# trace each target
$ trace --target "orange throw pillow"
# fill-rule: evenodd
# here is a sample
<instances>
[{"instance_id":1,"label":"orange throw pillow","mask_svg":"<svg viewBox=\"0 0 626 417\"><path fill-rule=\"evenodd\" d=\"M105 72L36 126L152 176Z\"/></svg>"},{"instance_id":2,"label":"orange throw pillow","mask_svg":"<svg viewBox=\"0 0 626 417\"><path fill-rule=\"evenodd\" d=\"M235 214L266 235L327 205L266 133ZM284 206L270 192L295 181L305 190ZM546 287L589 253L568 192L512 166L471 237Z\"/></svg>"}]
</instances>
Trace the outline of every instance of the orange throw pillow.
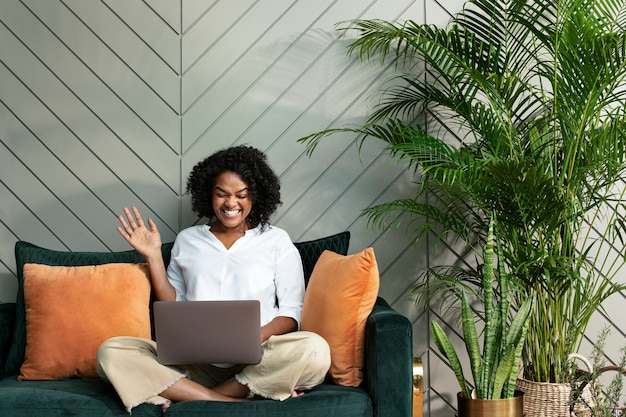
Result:
<instances>
[{"instance_id":1,"label":"orange throw pillow","mask_svg":"<svg viewBox=\"0 0 626 417\"><path fill-rule=\"evenodd\" d=\"M24 291L26 311L26 339L25 360L20 369L19 380L50 380L74 377L97 377L95 354L100 344L111 337L123 335L150 338L151 334L149 309L150 289L148 267L144 264L107 264L95 266L52 266L27 263L24 267Z\"/></svg>"},{"instance_id":2,"label":"orange throw pillow","mask_svg":"<svg viewBox=\"0 0 626 417\"><path fill-rule=\"evenodd\" d=\"M322 253L314 267L304 298L301 325L301 330L314 332L320 335L329 343L331 352L331 367L328 374L336 384L347 386L359 386L363 379L365 323L374 306L379 291L379 273L373 249L368 248L354 255L343 256L327 250Z\"/></svg>"}]
</instances>

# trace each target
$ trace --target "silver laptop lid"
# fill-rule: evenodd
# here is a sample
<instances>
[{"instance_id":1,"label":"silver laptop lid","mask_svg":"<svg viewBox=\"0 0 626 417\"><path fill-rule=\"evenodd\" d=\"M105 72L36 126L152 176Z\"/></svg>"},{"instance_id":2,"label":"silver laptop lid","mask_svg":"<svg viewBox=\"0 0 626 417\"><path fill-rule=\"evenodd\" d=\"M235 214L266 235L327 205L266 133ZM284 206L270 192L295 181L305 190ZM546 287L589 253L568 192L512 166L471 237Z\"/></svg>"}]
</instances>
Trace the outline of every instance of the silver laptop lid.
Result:
<instances>
[{"instance_id":1,"label":"silver laptop lid","mask_svg":"<svg viewBox=\"0 0 626 417\"><path fill-rule=\"evenodd\" d=\"M260 302L256 300L234 300L230 301L156 301L153 306L154 312L155 337L157 344L157 359L164 365L202 364L254 364L259 362L261 358L260 313Z\"/></svg>"}]
</instances>

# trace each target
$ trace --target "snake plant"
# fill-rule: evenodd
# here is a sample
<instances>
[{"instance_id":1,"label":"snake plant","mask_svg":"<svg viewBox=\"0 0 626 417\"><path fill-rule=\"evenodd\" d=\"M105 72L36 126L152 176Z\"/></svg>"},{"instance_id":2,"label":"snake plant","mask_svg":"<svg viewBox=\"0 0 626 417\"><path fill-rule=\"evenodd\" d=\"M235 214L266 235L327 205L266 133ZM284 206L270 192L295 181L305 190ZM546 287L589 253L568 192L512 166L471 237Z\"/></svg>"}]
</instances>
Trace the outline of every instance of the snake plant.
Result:
<instances>
[{"instance_id":1,"label":"snake plant","mask_svg":"<svg viewBox=\"0 0 626 417\"><path fill-rule=\"evenodd\" d=\"M510 276L502 268L494 269L494 228L491 220L484 255L484 263L481 295L484 312L483 349L481 353L476 325L477 318L472 309L465 292L461 293L462 326L465 344L475 385L475 392L471 390L464 375L460 360L450 340L436 320L431 323L433 338L439 350L448 360L460 385L464 398L491 399L511 398L514 394L516 380L530 315L532 299L528 298L514 316L512 320L509 320L510 306L508 299L509 283ZM494 290L494 283L496 274L498 283Z\"/></svg>"}]
</instances>

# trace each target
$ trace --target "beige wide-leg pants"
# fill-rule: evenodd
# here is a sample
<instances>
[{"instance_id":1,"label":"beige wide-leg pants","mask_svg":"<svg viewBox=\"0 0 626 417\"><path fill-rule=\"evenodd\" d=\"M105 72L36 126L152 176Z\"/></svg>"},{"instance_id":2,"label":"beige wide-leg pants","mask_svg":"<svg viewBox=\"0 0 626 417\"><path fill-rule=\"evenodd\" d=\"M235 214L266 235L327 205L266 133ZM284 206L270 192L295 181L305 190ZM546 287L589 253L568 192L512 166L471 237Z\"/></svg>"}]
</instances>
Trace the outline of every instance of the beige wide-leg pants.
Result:
<instances>
[{"instance_id":1,"label":"beige wide-leg pants","mask_svg":"<svg viewBox=\"0 0 626 417\"><path fill-rule=\"evenodd\" d=\"M161 405L170 401L159 395L182 378L186 377L207 387L211 388L234 377L242 384L247 386L252 394L281 401L289 398L294 390L308 390L322 383L330 366L330 350L326 341L316 333L299 331L269 338L262 346L262 359L258 365L241 365L228 368L220 368L212 365L171 367L160 364L156 358L156 343L152 340L129 337L118 337L107 340L100 346L97 356L97 369L101 377L113 385L129 413L133 407L145 403Z\"/></svg>"}]
</instances>

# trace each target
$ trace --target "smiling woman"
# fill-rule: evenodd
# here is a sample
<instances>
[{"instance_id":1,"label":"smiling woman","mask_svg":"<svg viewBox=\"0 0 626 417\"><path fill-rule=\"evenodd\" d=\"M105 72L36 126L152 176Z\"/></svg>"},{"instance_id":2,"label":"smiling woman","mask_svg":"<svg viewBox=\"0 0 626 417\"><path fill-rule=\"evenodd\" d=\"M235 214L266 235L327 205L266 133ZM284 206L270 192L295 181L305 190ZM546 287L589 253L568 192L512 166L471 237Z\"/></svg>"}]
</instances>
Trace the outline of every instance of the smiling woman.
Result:
<instances>
[{"instance_id":1,"label":"smiling woman","mask_svg":"<svg viewBox=\"0 0 626 417\"><path fill-rule=\"evenodd\" d=\"M146 225L137 209L125 209L125 216L120 214L118 231L136 251L146 258L155 297L160 300L194 301L199 300L259 300L261 305L261 331L262 357L259 364L209 364L191 367L182 364L172 367L161 365L156 358L156 344L149 340L125 337L110 339L102 344L98 353L98 372L103 378L112 383L128 411L141 403L149 403L168 408L171 401L198 400L243 401L254 396L283 400L322 383L330 366L330 351L328 343L314 332L297 331L301 320L304 292L304 274L300 254L286 232L269 224L269 219L280 203L280 187L278 178L267 164L265 155L254 147L238 146L217 152L197 164L188 178L187 189L191 193L192 208L198 216L209 218L209 223L187 228L179 233L171 250L171 260L166 270L162 255L160 234L155 223L149 218Z\"/></svg>"}]
</instances>

